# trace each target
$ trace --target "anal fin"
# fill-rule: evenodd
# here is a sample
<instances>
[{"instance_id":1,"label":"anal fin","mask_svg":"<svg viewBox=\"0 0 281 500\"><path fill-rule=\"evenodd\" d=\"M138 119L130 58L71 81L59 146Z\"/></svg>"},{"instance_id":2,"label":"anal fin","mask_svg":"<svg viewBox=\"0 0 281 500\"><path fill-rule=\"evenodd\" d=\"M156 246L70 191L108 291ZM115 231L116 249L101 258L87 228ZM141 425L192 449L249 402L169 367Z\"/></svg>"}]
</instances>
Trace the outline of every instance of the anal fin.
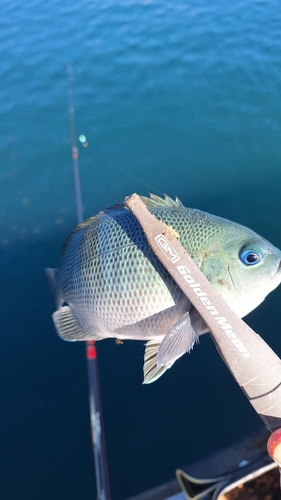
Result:
<instances>
[{"instance_id":1,"label":"anal fin","mask_svg":"<svg viewBox=\"0 0 281 500\"><path fill-rule=\"evenodd\" d=\"M69 306L63 306L53 313L52 317L56 329L59 336L63 339L67 341L78 341L93 340L97 340L97 336L92 332L84 327L78 320L73 312Z\"/></svg>"},{"instance_id":2,"label":"anal fin","mask_svg":"<svg viewBox=\"0 0 281 500\"><path fill-rule=\"evenodd\" d=\"M172 366L173 362L169 367L168 365L164 366L157 366L157 356L159 347L162 341L162 338L160 341L154 340L148 341L146 344L144 359L144 364L143 369L144 377L143 384L148 384L153 382L160 378L165 371Z\"/></svg>"}]
</instances>

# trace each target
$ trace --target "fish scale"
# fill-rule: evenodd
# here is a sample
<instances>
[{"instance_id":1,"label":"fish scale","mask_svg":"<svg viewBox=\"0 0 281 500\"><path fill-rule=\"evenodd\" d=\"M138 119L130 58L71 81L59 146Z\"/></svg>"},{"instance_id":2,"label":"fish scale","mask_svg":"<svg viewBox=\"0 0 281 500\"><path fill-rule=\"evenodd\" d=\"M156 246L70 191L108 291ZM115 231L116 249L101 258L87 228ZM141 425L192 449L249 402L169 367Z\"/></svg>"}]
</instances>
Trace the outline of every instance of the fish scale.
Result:
<instances>
[{"instance_id":1,"label":"fish scale","mask_svg":"<svg viewBox=\"0 0 281 500\"><path fill-rule=\"evenodd\" d=\"M75 278L75 285L68 278L68 273L62 269L58 276L58 286L61 286L64 300L71 305L75 303L75 309L78 317L83 316L86 325L101 331L112 331L125 325L137 322L175 304L167 288L167 280L174 286L173 281L149 248L145 237L137 222L127 209L123 208L116 211L112 217L107 214L99 215L99 226L91 218L87 227L84 222L81 227L71 238L65 250L64 259L72 262L72 274ZM94 287L86 280L94 279ZM148 288L149 293L143 294L142 290ZM160 276L160 267L165 281ZM107 314L110 307L110 316ZM70 266L66 265L67 271Z\"/></svg>"},{"instance_id":2,"label":"fish scale","mask_svg":"<svg viewBox=\"0 0 281 500\"><path fill-rule=\"evenodd\" d=\"M154 255L136 218L123 204L119 203L78 225L68 237L63 247L62 266L57 270L47 270L56 292L58 309L52 316L59 335L66 340L98 340L110 337L125 339L147 340L144 371L146 383L156 380L180 356L191 349L199 335L205 332L206 328L200 317L166 270ZM253 309L279 284L281 279L280 262L281 254L279 250L254 232L238 224L198 210L184 207L178 199L173 200L166 195L163 199L152 194L149 198L141 197L149 210L155 217L173 228L179 236L180 241L222 298L236 314L242 317ZM160 366L156 359L162 342L165 347L165 364Z\"/></svg>"}]
</instances>

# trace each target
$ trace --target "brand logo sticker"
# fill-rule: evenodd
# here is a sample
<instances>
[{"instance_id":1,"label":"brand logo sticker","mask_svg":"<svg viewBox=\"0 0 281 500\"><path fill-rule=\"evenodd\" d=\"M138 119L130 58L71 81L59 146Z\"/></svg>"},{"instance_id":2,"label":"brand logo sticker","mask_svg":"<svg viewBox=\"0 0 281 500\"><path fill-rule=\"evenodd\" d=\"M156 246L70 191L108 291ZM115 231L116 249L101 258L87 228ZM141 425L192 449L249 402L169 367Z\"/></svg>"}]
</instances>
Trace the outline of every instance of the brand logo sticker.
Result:
<instances>
[{"instance_id":1,"label":"brand logo sticker","mask_svg":"<svg viewBox=\"0 0 281 500\"><path fill-rule=\"evenodd\" d=\"M159 247L166 256L172 263L176 263L180 258L177 253L176 251L171 244L165 237L165 236L161 234L157 236L156 235L155 240Z\"/></svg>"}]
</instances>

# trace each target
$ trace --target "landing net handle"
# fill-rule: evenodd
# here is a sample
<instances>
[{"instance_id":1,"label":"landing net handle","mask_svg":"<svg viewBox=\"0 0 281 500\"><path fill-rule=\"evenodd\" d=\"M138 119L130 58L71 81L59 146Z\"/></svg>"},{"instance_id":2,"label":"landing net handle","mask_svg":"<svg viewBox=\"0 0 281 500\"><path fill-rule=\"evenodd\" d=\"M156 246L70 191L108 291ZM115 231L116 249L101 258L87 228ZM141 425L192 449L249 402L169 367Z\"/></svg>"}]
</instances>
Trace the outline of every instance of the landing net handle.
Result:
<instances>
[{"instance_id":1,"label":"landing net handle","mask_svg":"<svg viewBox=\"0 0 281 500\"><path fill-rule=\"evenodd\" d=\"M280 465L281 461L281 360L261 337L237 316L230 309L215 291L210 283L180 243L174 230L154 217L148 210L138 195L134 194L125 199L125 203L138 220L154 253L202 317L209 328L211 336L221 356L252 406L273 434L269 439L268 450L271 457Z\"/></svg>"}]
</instances>

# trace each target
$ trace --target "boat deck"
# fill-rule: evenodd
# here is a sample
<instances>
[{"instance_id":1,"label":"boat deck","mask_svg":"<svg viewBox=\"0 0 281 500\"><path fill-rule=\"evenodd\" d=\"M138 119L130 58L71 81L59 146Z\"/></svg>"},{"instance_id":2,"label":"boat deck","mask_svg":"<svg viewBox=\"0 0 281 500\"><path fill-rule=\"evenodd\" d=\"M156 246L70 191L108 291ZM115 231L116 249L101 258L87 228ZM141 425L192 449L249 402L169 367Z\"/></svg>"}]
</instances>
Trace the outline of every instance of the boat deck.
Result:
<instances>
[{"instance_id":1,"label":"boat deck","mask_svg":"<svg viewBox=\"0 0 281 500\"><path fill-rule=\"evenodd\" d=\"M221 476L234 469L239 468L239 464L245 461L251 461L262 454L266 456L266 443L269 436L269 431L265 428L262 432L255 436L250 437L246 437L235 443L231 446L221 450L199 461L181 467L179 463L179 468L196 478L202 478L206 479ZM177 478L164 484L130 498L126 500L186 500L186 496L182 493Z\"/></svg>"}]
</instances>

